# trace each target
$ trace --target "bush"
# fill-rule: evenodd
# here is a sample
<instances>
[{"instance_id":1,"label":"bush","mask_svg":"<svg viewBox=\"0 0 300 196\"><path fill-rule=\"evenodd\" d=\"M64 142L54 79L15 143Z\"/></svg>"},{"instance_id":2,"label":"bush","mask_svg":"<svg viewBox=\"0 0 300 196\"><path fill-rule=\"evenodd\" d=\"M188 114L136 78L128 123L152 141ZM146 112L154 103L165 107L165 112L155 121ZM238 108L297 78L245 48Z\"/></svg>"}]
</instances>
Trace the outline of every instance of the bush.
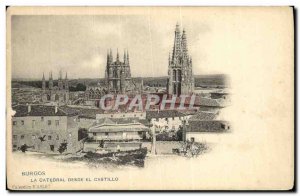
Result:
<instances>
[{"instance_id":1,"label":"bush","mask_svg":"<svg viewBox=\"0 0 300 196\"><path fill-rule=\"evenodd\" d=\"M67 142L62 142L59 147L58 150L61 155L67 148Z\"/></svg>"}]
</instances>

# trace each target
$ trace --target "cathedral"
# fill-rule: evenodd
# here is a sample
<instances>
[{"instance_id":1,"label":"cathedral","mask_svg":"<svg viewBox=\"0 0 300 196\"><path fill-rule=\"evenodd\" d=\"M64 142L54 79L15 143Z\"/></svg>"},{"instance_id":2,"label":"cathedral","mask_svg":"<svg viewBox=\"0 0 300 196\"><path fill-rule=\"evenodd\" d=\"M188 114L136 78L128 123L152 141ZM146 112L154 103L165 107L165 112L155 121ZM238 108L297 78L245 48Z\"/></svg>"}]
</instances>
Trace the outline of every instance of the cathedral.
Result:
<instances>
[{"instance_id":1,"label":"cathedral","mask_svg":"<svg viewBox=\"0 0 300 196\"><path fill-rule=\"evenodd\" d=\"M181 36L181 34L180 29L178 23L176 26L175 32L175 36L173 49L172 56L169 55L168 76L167 86L167 90L168 94L180 95L182 94L187 95L193 93L194 89L194 80L192 68L192 58L188 55L187 42L185 30L184 29Z\"/></svg>"},{"instance_id":2,"label":"cathedral","mask_svg":"<svg viewBox=\"0 0 300 196\"><path fill-rule=\"evenodd\" d=\"M130 67L128 50L126 53L124 50L124 54L123 61L120 60L118 50L117 53L115 62L113 59L112 51L110 50L107 55L107 63L106 68L105 75L107 86L107 91L111 93L124 94L132 89L132 83Z\"/></svg>"},{"instance_id":3,"label":"cathedral","mask_svg":"<svg viewBox=\"0 0 300 196\"><path fill-rule=\"evenodd\" d=\"M67 72L65 78L66 79L62 79L62 73L60 70L60 72L57 84L59 85L55 86L54 85L54 84L52 76L52 71L49 76L49 81L47 86L46 83L46 82L44 74L43 73L42 84L42 102L45 103L50 102L54 102L60 104L68 104L69 100L69 87L68 83Z\"/></svg>"}]
</instances>

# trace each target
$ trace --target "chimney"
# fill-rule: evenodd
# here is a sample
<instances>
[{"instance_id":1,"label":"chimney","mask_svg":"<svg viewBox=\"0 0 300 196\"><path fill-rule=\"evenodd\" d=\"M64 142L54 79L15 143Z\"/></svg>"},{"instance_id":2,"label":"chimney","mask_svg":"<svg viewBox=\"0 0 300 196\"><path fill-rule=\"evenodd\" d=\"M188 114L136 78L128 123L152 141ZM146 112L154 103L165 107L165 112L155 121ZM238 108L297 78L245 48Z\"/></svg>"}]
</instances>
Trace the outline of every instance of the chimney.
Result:
<instances>
[{"instance_id":1,"label":"chimney","mask_svg":"<svg viewBox=\"0 0 300 196\"><path fill-rule=\"evenodd\" d=\"M55 106L55 115L58 111L58 108L59 107Z\"/></svg>"},{"instance_id":2,"label":"chimney","mask_svg":"<svg viewBox=\"0 0 300 196\"><path fill-rule=\"evenodd\" d=\"M29 103L28 108L28 113L32 112L31 111L31 105Z\"/></svg>"}]
</instances>

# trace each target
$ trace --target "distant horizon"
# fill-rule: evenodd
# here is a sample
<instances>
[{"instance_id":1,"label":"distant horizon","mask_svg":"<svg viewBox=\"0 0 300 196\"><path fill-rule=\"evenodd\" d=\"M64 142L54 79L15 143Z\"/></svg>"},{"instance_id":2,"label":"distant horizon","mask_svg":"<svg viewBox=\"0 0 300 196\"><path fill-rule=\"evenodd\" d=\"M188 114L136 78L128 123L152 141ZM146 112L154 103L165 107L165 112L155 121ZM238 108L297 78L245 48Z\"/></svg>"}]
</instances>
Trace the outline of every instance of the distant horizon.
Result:
<instances>
[{"instance_id":1,"label":"distant horizon","mask_svg":"<svg viewBox=\"0 0 300 196\"><path fill-rule=\"evenodd\" d=\"M40 78L14 78L12 76L11 80L13 81L18 80L37 81L42 81L42 77ZM198 74L194 75L194 77L213 76L224 76L229 77L229 75L227 74L223 74L219 73L221 74ZM131 77L135 79L136 78L167 78L168 76L166 75L164 76L145 76ZM68 76L68 80L72 80L85 79L106 79L103 77L99 78L93 77L87 78L89 77L79 78L73 78ZM53 77L54 82L55 81L58 80L58 77ZM49 79L49 78L45 76L45 80L48 81ZM64 77L63 78L64 80Z\"/></svg>"}]
</instances>

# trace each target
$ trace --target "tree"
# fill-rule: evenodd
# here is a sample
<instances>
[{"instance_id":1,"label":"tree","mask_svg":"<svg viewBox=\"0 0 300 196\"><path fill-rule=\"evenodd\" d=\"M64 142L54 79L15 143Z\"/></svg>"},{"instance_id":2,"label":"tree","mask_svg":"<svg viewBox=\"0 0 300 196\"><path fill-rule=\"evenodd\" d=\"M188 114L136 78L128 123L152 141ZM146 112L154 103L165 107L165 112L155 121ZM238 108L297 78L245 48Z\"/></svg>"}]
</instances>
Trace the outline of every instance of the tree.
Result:
<instances>
[{"instance_id":1,"label":"tree","mask_svg":"<svg viewBox=\"0 0 300 196\"><path fill-rule=\"evenodd\" d=\"M181 126L179 126L179 128L177 132L176 131L177 139L178 141L182 141L183 139L183 127Z\"/></svg>"},{"instance_id":2,"label":"tree","mask_svg":"<svg viewBox=\"0 0 300 196\"><path fill-rule=\"evenodd\" d=\"M86 90L86 86L84 84L80 83L79 82L76 86L76 90L79 91L85 91Z\"/></svg>"},{"instance_id":3,"label":"tree","mask_svg":"<svg viewBox=\"0 0 300 196\"><path fill-rule=\"evenodd\" d=\"M59 153L62 154L67 148L67 141L66 143L65 141L61 143L58 149Z\"/></svg>"},{"instance_id":4,"label":"tree","mask_svg":"<svg viewBox=\"0 0 300 196\"><path fill-rule=\"evenodd\" d=\"M30 146L28 146L25 144L23 144L20 148L20 149L24 154L26 152L29 147Z\"/></svg>"}]
</instances>

